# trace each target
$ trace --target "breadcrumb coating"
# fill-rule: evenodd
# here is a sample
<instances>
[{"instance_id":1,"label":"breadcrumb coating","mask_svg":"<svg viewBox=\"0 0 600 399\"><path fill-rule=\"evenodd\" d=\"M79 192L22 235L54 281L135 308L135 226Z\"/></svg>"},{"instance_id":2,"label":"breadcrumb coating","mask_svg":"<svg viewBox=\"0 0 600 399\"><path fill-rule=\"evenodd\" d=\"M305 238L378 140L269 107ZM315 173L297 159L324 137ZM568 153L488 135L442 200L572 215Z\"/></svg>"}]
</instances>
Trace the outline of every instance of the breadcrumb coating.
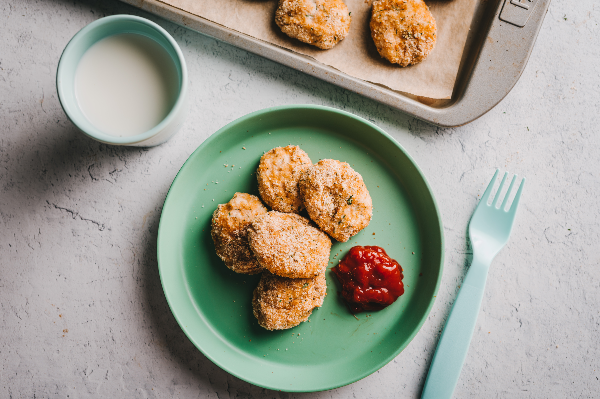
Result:
<instances>
[{"instance_id":1,"label":"breadcrumb coating","mask_svg":"<svg viewBox=\"0 0 600 399\"><path fill-rule=\"evenodd\" d=\"M300 147L293 145L290 146L273 148L262 156L257 171L258 186L260 195L263 201L274 210L288 213L292 212L297 213L304 208L302 200L299 194L298 183L299 177L301 172L312 165L310 158Z\"/></svg>"},{"instance_id":2,"label":"breadcrumb coating","mask_svg":"<svg viewBox=\"0 0 600 399\"><path fill-rule=\"evenodd\" d=\"M311 278L290 279L274 275L268 272L264 272L258 285L253 294L253 314L257 318L259 325L268 330L280 330L294 327L308 319L314 308L322 306L326 292L326 283L325 272Z\"/></svg>"},{"instance_id":3,"label":"breadcrumb coating","mask_svg":"<svg viewBox=\"0 0 600 399\"><path fill-rule=\"evenodd\" d=\"M257 215L267 214L267 210L258 197L250 194L242 193L237 192L227 204L220 204L213 214L211 224L211 234L215 247L217 255L225 262L226 266L237 273L248 274L256 274L263 270L250 248L248 243L247 230L250 225Z\"/></svg>"},{"instance_id":4,"label":"breadcrumb coating","mask_svg":"<svg viewBox=\"0 0 600 399\"><path fill-rule=\"evenodd\" d=\"M275 20L277 24L286 35L322 49L329 49L333 47L347 36L350 28L351 18L350 12L345 4L342 0L279 0L279 5L276 11Z\"/></svg>"},{"instance_id":5,"label":"breadcrumb coating","mask_svg":"<svg viewBox=\"0 0 600 399\"><path fill-rule=\"evenodd\" d=\"M330 254L331 242L327 235L316 228L311 226L309 221L299 215L274 211L271 211L256 218L248 229L248 237L250 246L260 265L272 273L283 277L294 278L308 278L320 274L326 269Z\"/></svg>"},{"instance_id":6,"label":"breadcrumb coating","mask_svg":"<svg viewBox=\"0 0 600 399\"><path fill-rule=\"evenodd\" d=\"M374 42L380 55L392 63L398 64L403 67L419 63L426 59L433 49L436 41L436 21L423 0L378 0L373 2L372 15L370 23L371 33Z\"/></svg>"},{"instance_id":7,"label":"breadcrumb coating","mask_svg":"<svg viewBox=\"0 0 600 399\"><path fill-rule=\"evenodd\" d=\"M369 224L372 216L372 200L361 175L352 169L348 163L330 159L324 159L305 171L301 177L299 185L304 204L310 217L320 228L338 241L345 242Z\"/></svg>"}]
</instances>

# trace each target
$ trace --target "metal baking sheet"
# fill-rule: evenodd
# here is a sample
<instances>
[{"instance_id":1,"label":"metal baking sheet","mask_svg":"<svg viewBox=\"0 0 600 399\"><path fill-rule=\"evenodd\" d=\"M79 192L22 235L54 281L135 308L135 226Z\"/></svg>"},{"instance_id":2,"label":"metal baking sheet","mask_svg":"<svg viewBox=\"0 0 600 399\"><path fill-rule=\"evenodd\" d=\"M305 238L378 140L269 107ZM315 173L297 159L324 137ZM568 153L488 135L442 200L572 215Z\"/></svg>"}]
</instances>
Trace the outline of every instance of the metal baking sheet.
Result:
<instances>
[{"instance_id":1,"label":"metal baking sheet","mask_svg":"<svg viewBox=\"0 0 600 399\"><path fill-rule=\"evenodd\" d=\"M481 0L477 6L459 69L452 97L448 100L435 100L414 96L352 77L308 57L238 32L156 0L121 0L124 2L180 25L301 71L385 104L423 120L444 127L453 127L467 124L489 111L507 95L517 82L526 65L551 0Z\"/></svg>"}]
</instances>

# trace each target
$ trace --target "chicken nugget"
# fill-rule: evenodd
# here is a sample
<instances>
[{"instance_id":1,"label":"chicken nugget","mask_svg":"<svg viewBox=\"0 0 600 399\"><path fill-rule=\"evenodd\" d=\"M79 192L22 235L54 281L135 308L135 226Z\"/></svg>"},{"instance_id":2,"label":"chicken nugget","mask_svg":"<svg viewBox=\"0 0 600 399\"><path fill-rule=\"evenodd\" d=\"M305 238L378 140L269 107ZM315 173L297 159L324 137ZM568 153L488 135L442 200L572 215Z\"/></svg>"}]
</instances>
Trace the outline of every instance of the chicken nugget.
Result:
<instances>
[{"instance_id":1,"label":"chicken nugget","mask_svg":"<svg viewBox=\"0 0 600 399\"><path fill-rule=\"evenodd\" d=\"M228 203L218 205L218 208L213 213L211 225L211 234L216 250L217 255L225 262L226 266L237 273L248 274L256 274L263 270L250 248L248 242L247 231L249 226L257 215L266 214L267 210L258 197L250 194L242 193L237 192L234 196Z\"/></svg>"},{"instance_id":2,"label":"chicken nugget","mask_svg":"<svg viewBox=\"0 0 600 399\"><path fill-rule=\"evenodd\" d=\"M276 11L275 20L277 24L286 35L322 49L330 49L346 37L349 31L351 21L351 17L347 7L342 0L280 0L278 8Z\"/></svg>"},{"instance_id":3,"label":"chicken nugget","mask_svg":"<svg viewBox=\"0 0 600 399\"><path fill-rule=\"evenodd\" d=\"M305 171L301 177L299 185L304 204L310 217L320 228L338 241L345 242L350 238L368 225L372 216L372 200L361 175L352 169L348 163L330 159L324 159Z\"/></svg>"},{"instance_id":4,"label":"chicken nugget","mask_svg":"<svg viewBox=\"0 0 600 399\"><path fill-rule=\"evenodd\" d=\"M257 318L259 325L268 330L280 330L294 327L308 319L314 308L322 306L326 292L326 280L324 272L314 277L293 279L280 277L268 272L264 272L258 285L253 294L253 314Z\"/></svg>"},{"instance_id":5,"label":"chicken nugget","mask_svg":"<svg viewBox=\"0 0 600 399\"><path fill-rule=\"evenodd\" d=\"M303 209L303 202L299 195L298 184L299 177L301 172L312 165L312 163L308 155L298 146L288 145L290 146L273 148L262 156L257 171L258 186L260 195L263 201L274 210L289 213L291 212L296 213Z\"/></svg>"},{"instance_id":6,"label":"chicken nugget","mask_svg":"<svg viewBox=\"0 0 600 399\"><path fill-rule=\"evenodd\" d=\"M373 2L372 14L370 25L372 38L380 55L392 63L398 64L403 67L422 62L434 48L436 40L436 21L423 0L378 0Z\"/></svg>"},{"instance_id":7,"label":"chicken nugget","mask_svg":"<svg viewBox=\"0 0 600 399\"><path fill-rule=\"evenodd\" d=\"M250 246L260 265L272 273L283 277L294 278L309 278L321 273L326 269L330 254L331 242L327 235L316 228L311 226L308 220L296 214L271 211L266 214L257 217L248 229L248 237Z\"/></svg>"}]
</instances>

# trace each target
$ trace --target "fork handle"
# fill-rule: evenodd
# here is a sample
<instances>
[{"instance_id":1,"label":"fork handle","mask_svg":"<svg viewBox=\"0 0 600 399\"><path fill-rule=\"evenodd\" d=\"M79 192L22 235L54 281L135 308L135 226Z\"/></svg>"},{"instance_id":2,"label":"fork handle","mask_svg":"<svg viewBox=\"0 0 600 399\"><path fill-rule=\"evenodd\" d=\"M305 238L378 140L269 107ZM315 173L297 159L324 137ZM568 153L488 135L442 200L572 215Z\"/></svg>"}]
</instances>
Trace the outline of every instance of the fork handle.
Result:
<instances>
[{"instance_id":1,"label":"fork handle","mask_svg":"<svg viewBox=\"0 0 600 399\"><path fill-rule=\"evenodd\" d=\"M437 346L425 383L421 399L437 399L452 398L470 343L480 308L490 263L474 258L452 308Z\"/></svg>"}]
</instances>

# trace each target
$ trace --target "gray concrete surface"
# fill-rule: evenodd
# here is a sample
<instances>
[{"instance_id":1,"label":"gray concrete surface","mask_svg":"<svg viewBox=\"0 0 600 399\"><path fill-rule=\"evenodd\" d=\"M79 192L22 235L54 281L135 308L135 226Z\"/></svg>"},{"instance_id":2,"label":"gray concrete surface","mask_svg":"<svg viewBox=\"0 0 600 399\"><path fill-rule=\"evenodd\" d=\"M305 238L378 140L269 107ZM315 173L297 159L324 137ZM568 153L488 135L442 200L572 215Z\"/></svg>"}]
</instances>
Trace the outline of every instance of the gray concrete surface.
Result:
<instances>
[{"instance_id":1,"label":"gray concrete surface","mask_svg":"<svg viewBox=\"0 0 600 399\"><path fill-rule=\"evenodd\" d=\"M592 0L552 3L527 69L510 95L488 114L465 127L441 130L392 109L248 53L168 23L115 1L0 1L0 398L81 398L104 397L159 398L418 398L440 331L468 267L467 222L494 168L501 167L529 178L512 238L493 264L471 347L456 391L455 398L599 398L600 384L600 158L600 6ZM445 271L440 291L430 316L415 339L396 359L374 374L352 385L326 392L301 394L275 392L256 387L229 375L210 362L188 341L168 309L157 274L156 239L162 204L172 179L189 154L218 128L246 113L271 106L298 103L324 104L368 118L394 136L418 162L432 185L443 215L446 243ZM97 143L79 134L61 110L55 90L55 70L63 47L80 28L100 17L117 13L131 13L151 18L171 32L183 49L190 70L192 113L179 134L162 146L146 149L113 147Z\"/></svg>"}]
</instances>

